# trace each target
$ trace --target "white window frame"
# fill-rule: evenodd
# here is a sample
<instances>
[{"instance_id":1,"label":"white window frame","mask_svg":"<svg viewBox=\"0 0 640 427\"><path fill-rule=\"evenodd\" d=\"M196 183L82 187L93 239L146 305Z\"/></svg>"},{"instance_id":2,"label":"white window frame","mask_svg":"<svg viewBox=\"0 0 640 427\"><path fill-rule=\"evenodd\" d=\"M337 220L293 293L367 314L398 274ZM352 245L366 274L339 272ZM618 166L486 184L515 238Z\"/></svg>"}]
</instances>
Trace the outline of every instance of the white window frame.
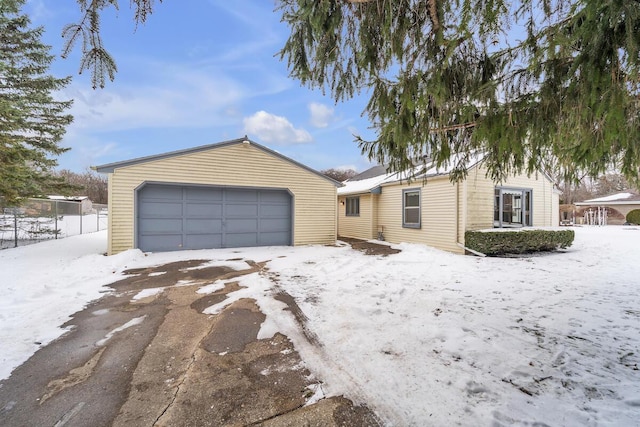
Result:
<instances>
[{"instance_id":1,"label":"white window frame","mask_svg":"<svg viewBox=\"0 0 640 427\"><path fill-rule=\"evenodd\" d=\"M420 188L414 188L410 189L404 189L402 193L402 224L403 228L412 228L417 229L421 228L421 192ZM406 203L407 195L416 193L418 197L418 202L417 206L407 206ZM407 212L410 210L417 210L417 223L407 222Z\"/></svg>"},{"instance_id":2,"label":"white window frame","mask_svg":"<svg viewBox=\"0 0 640 427\"><path fill-rule=\"evenodd\" d=\"M494 193L494 228L528 227L533 225L533 189L529 188L521 188L496 186ZM512 198L511 210L507 211L504 210L505 202L505 195L516 196L516 198ZM510 213L512 220L505 220L505 213ZM527 200L529 203L527 207ZM496 212L498 216L496 219Z\"/></svg>"}]
</instances>

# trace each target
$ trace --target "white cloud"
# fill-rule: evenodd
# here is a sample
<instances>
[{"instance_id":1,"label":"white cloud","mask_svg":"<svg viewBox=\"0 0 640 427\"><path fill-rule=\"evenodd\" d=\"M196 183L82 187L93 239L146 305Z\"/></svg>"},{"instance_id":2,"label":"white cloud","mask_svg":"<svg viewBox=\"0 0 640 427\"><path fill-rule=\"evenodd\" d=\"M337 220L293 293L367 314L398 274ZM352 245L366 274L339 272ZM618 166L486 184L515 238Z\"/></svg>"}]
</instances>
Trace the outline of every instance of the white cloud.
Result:
<instances>
[{"instance_id":1,"label":"white cloud","mask_svg":"<svg viewBox=\"0 0 640 427\"><path fill-rule=\"evenodd\" d=\"M267 70L259 71L260 79L252 80L244 79L235 72L205 62L185 64L178 64L141 58L133 59L127 58L127 80L120 80L120 74L115 84L107 84L106 89L92 90L84 75L61 93L60 99L75 99L71 112L75 119L71 127L91 131L116 131L147 128L210 127L237 125L242 119L242 115L229 113L237 112L242 104L257 97L275 95L287 89L291 83L285 78Z\"/></svg>"},{"instance_id":2,"label":"white cloud","mask_svg":"<svg viewBox=\"0 0 640 427\"><path fill-rule=\"evenodd\" d=\"M244 132L251 137L254 135L266 142L278 143L286 145L288 144L307 143L313 141L311 136L305 129L296 129L285 117L279 116L263 111L259 111L249 117L244 118Z\"/></svg>"},{"instance_id":3,"label":"white cloud","mask_svg":"<svg viewBox=\"0 0 640 427\"><path fill-rule=\"evenodd\" d=\"M56 100L74 100L73 106L68 112L74 116L74 121L68 128L61 145L71 147L71 151L60 156L60 167L79 171L87 166L156 153L158 149L150 150L148 144L134 147L122 143L122 139L132 141L131 135L143 135L162 129L173 131L184 128L193 135L197 135L200 130L209 129L214 132L227 132L233 129L231 137L236 137L243 118L241 107L246 103L251 103L257 97L278 94L291 84L286 79L268 71L259 73L261 77L258 81L246 80L215 65L203 63L178 64L146 58L126 58L126 74L118 75L115 83L107 85L105 89L93 91L86 75L77 76L71 85L55 93ZM312 138L302 130L302 135L297 135L288 142L300 142ZM209 143L208 139L197 139L194 144Z\"/></svg>"},{"instance_id":4,"label":"white cloud","mask_svg":"<svg viewBox=\"0 0 640 427\"><path fill-rule=\"evenodd\" d=\"M333 118L334 110L331 108L323 104L313 102L308 106L311 116L310 120L312 125L319 128L323 128L328 127L329 123Z\"/></svg>"},{"instance_id":5,"label":"white cloud","mask_svg":"<svg viewBox=\"0 0 640 427\"><path fill-rule=\"evenodd\" d=\"M118 84L96 91L92 90L83 82L67 89L62 96L74 98L74 103L71 112L75 118L72 128L95 131L109 131L159 127L198 126L212 126L229 120L226 113L230 106L252 95L250 90L239 83L222 75L210 74L206 71L189 70L181 67L171 69L156 77L164 83L150 82L135 84Z\"/></svg>"}]
</instances>

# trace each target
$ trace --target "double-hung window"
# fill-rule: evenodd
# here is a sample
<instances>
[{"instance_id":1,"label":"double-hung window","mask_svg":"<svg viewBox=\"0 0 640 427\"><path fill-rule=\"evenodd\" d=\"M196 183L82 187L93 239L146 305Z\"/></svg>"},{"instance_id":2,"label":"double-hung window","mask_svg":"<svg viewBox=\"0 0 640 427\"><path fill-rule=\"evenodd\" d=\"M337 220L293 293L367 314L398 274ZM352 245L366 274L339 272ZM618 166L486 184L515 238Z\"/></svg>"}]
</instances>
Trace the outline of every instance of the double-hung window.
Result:
<instances>
[{"instance_id":1,"label":"double-hung window","mask_svg":"<svg viewBox=\"0 0 640 427\"><path fill-rule=\"evenodd\" d=\"M421 196L420 189L407 189L403 191L403 227L408 228L421 228L421 207L420 200Z\"/></svg>"},{"instance_id":2,"label":"double-hung window","mask_svg":"<svg viewBox=\"0 0 640 427\"><path fill-rule=\"evenodd\" d=\"M360 198L358 197L347 197L346 200L346 213L345 211L346 216L359 216L360 212Z\"/></svg>"}]
</instances>

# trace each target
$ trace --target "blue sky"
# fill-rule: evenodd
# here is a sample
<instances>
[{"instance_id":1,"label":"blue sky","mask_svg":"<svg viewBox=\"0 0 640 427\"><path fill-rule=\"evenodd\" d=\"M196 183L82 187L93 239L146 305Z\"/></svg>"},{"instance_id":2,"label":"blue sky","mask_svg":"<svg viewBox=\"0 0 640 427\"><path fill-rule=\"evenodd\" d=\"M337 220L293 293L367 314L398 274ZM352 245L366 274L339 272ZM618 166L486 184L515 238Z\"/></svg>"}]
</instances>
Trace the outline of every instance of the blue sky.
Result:
<instances>
[{"instance_id":1,"label":"blue sky","mask_svg":"<svg viewBox=\"0 0 640 427\"><path fill-rule=\"evenodd\" d=\"M209 144L245 136L318 170L330 168L354 168L360 172L371 165L354 142L354 133L371 140L374 136L369 121L361 114L368 100L363 96L338 105L320 91L302 87L299 81L289 78L286 63L274 56L284 44L289 31L271 2L258 0L241 1L215 0L184 1L166 0L160 5L157 1L155 11L146 24L135 28L128 0L120 0L120 10L106 12L102 23L104 44L115 59L119 69L114 82L108 82L105 89L92 90L88 73L79 76L79 50L67 59L59 58L62 48L61 30L65 24L79 21L80 12L75 0L29 0L24 11L30 16L33 26L45 26L44 42L52 46L52 53L58 56L51 68L52 75L60 76L73 75L73 82L61 93L62 98L75 100L71 112L75 118L61 144L72 149L59 157L59 168L82 172L90 166Z\"/></svg>"}]
</instances>

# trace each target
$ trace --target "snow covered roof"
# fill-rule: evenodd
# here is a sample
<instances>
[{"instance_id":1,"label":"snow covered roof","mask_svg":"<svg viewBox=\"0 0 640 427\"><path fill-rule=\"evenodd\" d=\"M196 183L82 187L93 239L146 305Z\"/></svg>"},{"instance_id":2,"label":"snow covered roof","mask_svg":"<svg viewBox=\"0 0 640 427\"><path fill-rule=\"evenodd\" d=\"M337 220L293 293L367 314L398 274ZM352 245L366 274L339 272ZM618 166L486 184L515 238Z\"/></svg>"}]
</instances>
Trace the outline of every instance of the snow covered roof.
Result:
<instances>
[{"instance_id":1,"label":"snow covered roof","mask_svg":"<svg viewBox=\"0 0 640 427\"><path fill-rule=\"evenodd\" d=\"M80 202L84 200L88 199L88 196L68 196L52 195L48 195L47 198L53 200L60 200L65 201Z\"/></svg>"},{"instance_id":2,"label":"snow covered roof","mask_svg":"<svg viewBox=\"0 0 640 427\"><path fill-rule=\"evenodd\" d=\"M343 187L337 189L338 196L339 195L366 193L386 182L391 182L392 178L399 174L395 173L389 174L385 172L379 175L368 178L356 180L348 180L343 183Z\"/></svg>"},{"instance_id":3,"label":"snow covered roof","mask_svg":"<svg viewBox=\"0 0 640 427\"><path fill-rule=\"evenodd\" d=\"M587 205L591 205L618 204L640 204L640 195L628 189L628 191L616 193L598 198L591 199L576 203L576 205L582 206Z\"/></svg>"},{"instance_id":4,"label":"snow covered roof","mask_svg":"<svg viewBox=\"0 0 640 427\"><path fill-rule=\"evenodd\" d=\"M375 166L348 180L342 183L345 185L337 190L338 195L347 195L368 193L376 189L380 186L406 180L415 180L437 176L448 175L453 169L456 162L452 161L448 166L439 168L432 162L425 165L422 164L403 172L387 172L386 167L379 165ZM481 161L483 157L482 155L474 155L467 163L467 168L471 168Z\"/></svg>"}]
</instances>

